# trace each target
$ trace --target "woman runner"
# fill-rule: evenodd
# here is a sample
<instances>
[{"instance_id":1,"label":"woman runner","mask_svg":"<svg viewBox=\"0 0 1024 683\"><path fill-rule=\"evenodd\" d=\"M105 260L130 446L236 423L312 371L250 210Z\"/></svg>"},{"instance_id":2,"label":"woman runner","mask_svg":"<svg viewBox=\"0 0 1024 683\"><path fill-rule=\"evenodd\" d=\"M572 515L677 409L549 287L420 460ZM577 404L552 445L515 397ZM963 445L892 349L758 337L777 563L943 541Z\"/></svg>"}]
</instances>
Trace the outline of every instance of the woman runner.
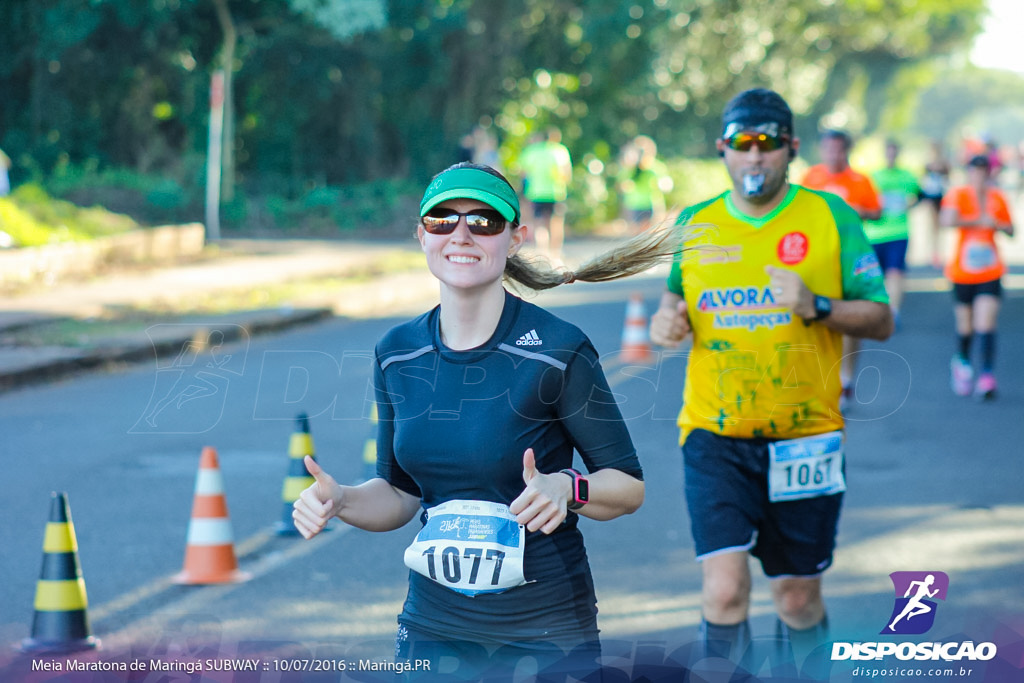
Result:
<instances>
[{"instance_id":1,"label":"woman runner","mask_svg":"<svg viewBox=\"0 0 1024 683\"><path fill-rule=\"evenodd\" d=\"M538 290L577 280L602 281L639 272L677 252L679 236L667 229L638 236L616 251L591 261L575 273L558 272L527 261L518 253L527 236L515 190L502 175L487 166L460 163L435 176L422 197L417 234L433 275L440 281L440 306L387 332L377 345L374 382L379 414L377 477L356 487L340 485L309 458L305 464L317 481L295 501L294 523L306 538L316 535L333 516L363 530L397 530L419 513L425 526L404 554L410 570L408 596L398 620L397 661L430 660L426 677L436 677L442 657L459 665L450 675L455 680L505 679L523 656L534 658L543 680L565 680L566 673L588 681L599 675L596 597L578 519L608 520L635 511L643 502L644 486L638 457L590 340L580 329L506 291L503 278ZM588 475L572 469L574 449L579 452Z\"/></svg>"}]
</instances>

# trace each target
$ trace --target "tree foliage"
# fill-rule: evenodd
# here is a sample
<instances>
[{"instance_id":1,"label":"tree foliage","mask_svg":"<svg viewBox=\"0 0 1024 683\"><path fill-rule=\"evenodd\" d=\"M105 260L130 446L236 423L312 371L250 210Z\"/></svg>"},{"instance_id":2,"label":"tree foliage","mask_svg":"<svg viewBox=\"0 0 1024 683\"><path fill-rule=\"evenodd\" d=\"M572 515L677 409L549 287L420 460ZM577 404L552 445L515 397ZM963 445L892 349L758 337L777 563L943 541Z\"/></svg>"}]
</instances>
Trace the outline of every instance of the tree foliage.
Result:
<instances>
[{"instance_id":1,"label":"tree foliage","mask_svg":"<svg viewBox=\"0 0 1024 683\"><path fill-rule=\"evenodd\" d=\"M423 178L455 160L457 141L475 124L489 126L499 137L509 161L532 133L550 124L560 125L577 162L610 162L618 146L637 133L652 135L665 155L709 153L724 102L742 88L760 85L776 88L789 99L807 132L825 119L868 132L879 124L895 79L907 69L966 48L980 29L984 0L588 0L405 0L387 5L384 0L223 0L237 35L230 59L235 127L230 145L237 161L238 183L248 192L276 192L293 197L314 186L345 185L392 177ZM7 106L0 108L0 145L16 160L15 174L45 176L66 166L127 167L199 185L205 144L209 75L223 56L224 31L213 0L35 0L31 2L0 2L0 86Z\"/></svg>"},{"instance_id":2,"label":"tree foliage","mask_svg":"<svg viewBox=\"0 0 1024 683\"><path fill-rule=\"evenodd\" d=\"M1024 123L1024 79L1010 72L968 69L936 81L921 91L915 114L916 127L925 135L952 143L959 136L985 133L1002 142L1015 142L1020 136L1021 127Z\"/></svg>"},{"instance_id":3,"label":"tree foliage","mask_svg":"<svg viewBox=\"0 0 1024 683\"><path fill-rule=\"evenodd\" d=\"M362 32L383 28L386 23L386 8L383 0L289 0L292 8L326 29L338 40L344 41Z\"/></svg>"}]
</instances>

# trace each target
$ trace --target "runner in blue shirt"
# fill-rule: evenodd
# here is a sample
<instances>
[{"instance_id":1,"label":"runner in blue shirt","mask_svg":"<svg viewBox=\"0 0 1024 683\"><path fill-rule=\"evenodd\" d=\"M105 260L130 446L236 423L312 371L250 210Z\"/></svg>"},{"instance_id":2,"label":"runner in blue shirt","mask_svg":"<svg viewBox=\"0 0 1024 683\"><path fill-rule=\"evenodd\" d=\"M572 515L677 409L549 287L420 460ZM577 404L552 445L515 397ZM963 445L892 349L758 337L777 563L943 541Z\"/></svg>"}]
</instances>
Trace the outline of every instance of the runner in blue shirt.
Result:
<instances>
[{"instance_id":1,"label":"runner in blue shirt","mask_svg":"<svg viewBox=\"0 0 1024 683\"><path fill-rule=\"evenodd\" d=\"M633 274L671 257L676 250L671 229L639 236L615 252L595 259L573 274L539 266L516 255L526 237L515 192L505 178L489 167L463 163L436 175L423 196L417 233L431 270L441 283L441 305L389 331L377 345L374 382L379 413L377 477L356 487L339 485L310 458L305 463L317 481L295 501L294 523L306 538L314 536L333 516L364 530L397 530L419 513L425 525L404 556L410 571L408 596L400 616L396 650L399 660L456 658L459 679L506 678L521 656L535 657L544 672L582 676L596 669L599 654L596 597L577 516L606 521L637 510L645 495L641 468L625 424L609 388L593 345L580 329L504 290L503 277L537 290L577 280L598 281ZM576 450L589 475L572 469Z\"/></svg>"}]
</instances>

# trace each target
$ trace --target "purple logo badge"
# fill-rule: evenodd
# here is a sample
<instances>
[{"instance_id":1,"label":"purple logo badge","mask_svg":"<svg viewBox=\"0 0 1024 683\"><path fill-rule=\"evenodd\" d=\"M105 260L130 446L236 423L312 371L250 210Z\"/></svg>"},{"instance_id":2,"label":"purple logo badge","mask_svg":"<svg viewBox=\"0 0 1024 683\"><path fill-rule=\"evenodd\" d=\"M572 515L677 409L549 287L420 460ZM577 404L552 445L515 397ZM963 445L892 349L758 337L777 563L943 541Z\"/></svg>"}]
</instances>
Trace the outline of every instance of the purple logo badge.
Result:
<instances>
[{"instance_id":1,"label":"purple logo badge","mask_svg":"<svg viewBox=\"0 0 1024 683\"><path fill-rule=\"evenodd\" d=\"M886 627L879 633L888 634L917 635L925 633L933 626L937 604L934 600L945 600L949 583L947 574L937 571L900 571L889 574L894 586L896 597L892 614Z\"/></svg>"}]
</instances>

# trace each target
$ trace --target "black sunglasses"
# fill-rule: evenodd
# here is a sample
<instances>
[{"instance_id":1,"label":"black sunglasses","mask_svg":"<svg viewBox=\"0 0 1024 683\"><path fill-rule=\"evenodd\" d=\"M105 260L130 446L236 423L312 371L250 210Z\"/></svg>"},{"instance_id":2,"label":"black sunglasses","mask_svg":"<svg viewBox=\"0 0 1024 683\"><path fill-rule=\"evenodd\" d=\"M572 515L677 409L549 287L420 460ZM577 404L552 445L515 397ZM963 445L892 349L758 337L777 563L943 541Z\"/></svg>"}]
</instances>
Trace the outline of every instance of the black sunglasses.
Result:
<instances>
[{"instance_id":1,"label":"black sunglasses","mask_svg":"<svg viewBox=\"0 0 1024 683\"><path fill-rule=\"evenodd\" d=\"M492 236L501 233L505 228L508 221L498 211L490 209L475 209L469 212L462 213L447 209L433 209L420 218L424 228L429 234L440 235L447 235L453 233L462 217L465 217L469 231L474 235L481 236Z\"/></svg>"},{"instance_id":2,"label":"black sunglasses","mask_svg":"<svg viewBox=\"0 0 1024 683\"><path fill-rule=\"evenodd\" d=\"M729 137L724 140L724 144L731 149L746 152L756 145L760 151L765 152L775 151L789 144L790 140L788 135L771 136L763 133L743 132L738 132Z\"/></svg>"}]
</instances>

